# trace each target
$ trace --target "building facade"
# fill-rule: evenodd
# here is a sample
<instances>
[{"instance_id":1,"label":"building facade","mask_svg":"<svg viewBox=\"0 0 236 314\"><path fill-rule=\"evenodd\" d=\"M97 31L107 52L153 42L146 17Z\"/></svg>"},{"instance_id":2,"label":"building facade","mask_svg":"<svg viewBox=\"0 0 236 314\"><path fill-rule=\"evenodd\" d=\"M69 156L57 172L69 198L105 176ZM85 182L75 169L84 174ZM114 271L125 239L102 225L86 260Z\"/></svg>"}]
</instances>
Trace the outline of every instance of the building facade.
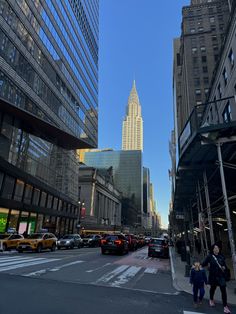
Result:
<instances>
[{"instance_id":1,"label":"building facade","mask_svg":"<svg viewBox=\"0 0 236 314\"><path fill-rule=\"evenodd\" d=\"M195 106L199 106L199 116L204 110L202 104L207 100L209 93L209 89L213 75L214 68L218 61L229 18L229 7L228 0L216 0L212 1L204 0L193 0L189 6L182 7L182 29L181 38L174 40L174 86L175 108L175 119L177 123L176 128L179 137L190 115L192 110ZM183 141L185 135L183 134Z\"/></svg>"},{"instance_id":2,"label":"building facade","mask_svg":"<svg viewBox=\"0 0 236 314\"><path fill-rule=\"evenodd\" d=\"M115 188L111 172L108 170L101 170L83 165L81 165L79 174L79 178L81 189L81 200L84 204L85 210L85 216L81 220L81 227L84 232L89 233L93 232L112 231L116 231L121 230L121 193Z\"/></svg>"},{"instance_id":3,"label":"building facade","mask_svg":"<svg viewBox=\"0 0 236 314\"><path fill-rule=\"evenodd\" d=\"M128 99L128 103L126 112L126 116L123 122L122 135L122 150L143 150L143 121L141 113L141 106L139 100L139 99L136 88L135 82L134 80L133 85Z\"/></svg>"},{"instance_id":4,"label":"building facade","mask_svg":"<svg viewBox=\"0 0 236 314\"><path fill-rule=\"evenodd\" d=\"M78 173L79 165L76 155L76 148L97 147L98 70L98 0L91 0L88 6L87 1L73 0L46 1L0 0L0 166L0 232L5 232L10 229L22 232L33 232L44 228L56 233L74 232L78 216Z\"/></svg>"},{"instance_id":5,"label":"building facade","mask_svg":"<svg viewBox=\"0 0 236 314\"><path fill-rule=\"evenodd\" d=\"M140 227L143 223L143 173L142 156L142 152L138 150L131 151L111 151L93 152L89 152L85 153L85 165L93 167L99 169L110 169L112 173L115 187L122 193L122 224L127 225Z\"/></svg>"}]
</instances>

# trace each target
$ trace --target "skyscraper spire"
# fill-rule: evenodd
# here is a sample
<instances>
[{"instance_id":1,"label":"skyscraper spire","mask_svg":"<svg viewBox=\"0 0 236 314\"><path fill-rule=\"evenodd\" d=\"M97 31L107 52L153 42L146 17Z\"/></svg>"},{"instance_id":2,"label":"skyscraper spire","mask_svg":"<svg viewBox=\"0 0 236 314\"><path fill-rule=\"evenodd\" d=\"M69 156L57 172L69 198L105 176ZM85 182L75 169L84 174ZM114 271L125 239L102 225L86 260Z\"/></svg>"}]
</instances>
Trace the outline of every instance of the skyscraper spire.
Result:
<instances>
[{"instance_id":1,"label":"skyscraper spire","mask_svg":"<svg viewBox=\"0 0 236 314\"><path fill-rule=\"evenodd\" d=\"M122 137L122 149L125 150L143 150L143 122L141 114L141 106L139 100L138 93L137 93L135 80L134 79L132 88L128 99L128 103L126 112L126 116L123 122Z\"/></svg>"}]
</instances>

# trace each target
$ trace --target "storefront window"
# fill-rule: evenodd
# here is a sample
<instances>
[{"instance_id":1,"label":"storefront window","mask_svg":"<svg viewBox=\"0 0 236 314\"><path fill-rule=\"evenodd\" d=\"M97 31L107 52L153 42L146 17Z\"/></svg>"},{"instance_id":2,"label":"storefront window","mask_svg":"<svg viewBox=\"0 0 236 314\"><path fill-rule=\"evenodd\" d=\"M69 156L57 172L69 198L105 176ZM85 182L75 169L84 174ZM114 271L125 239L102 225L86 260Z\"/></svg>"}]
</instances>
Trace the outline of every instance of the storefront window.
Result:
<instances>
[{"instance_id":1,"label":"storefront window","mask_svg":"<svg viewBox=\"0 0 236 314\"><path fill-rule=\"evenodd\" d=\"M19 221L19 227L18 231L21 235L22 234L26 231L27 233L27 226L28 222L29 212L21 212L20 218Z\"/></svg>"},{"instance_id":2,"label":"storefront window","mask_svg":"<svg viewBox=\"0 0 236 314\"><path fill-rule=\"evenodd\" d=\"M37 214L35 213L30 213L29 221L28 226L28 234L34 233L36 225Z\"/></svg>"},{"instance_id":3,"label":"storefront window","mask_svg":"<svg viewBox=\"0 0 236 314\"><path fill-rule=\"evenodd\" d=\"M17 227L18 223L19 215L20 212L16 210L11 210L10 214L10 218L9 222L8 229L11 229L11 231L17 231Z\"/></svg>"},{"instance_id":4,"label":"storefront window","mask_svg":"<svg viewBox=\"0 0 236 314\"><path fill-rule=\"evenodd\" d=\"M14 196L14 200L19 201L20 201L21 203L23 194L24 188L24 182L18 179L16 180L16 184Z\"/></svg>"},{"instance_id":5,"label":"storefront window","mask_svg":"<svg viewBox=\"0 0 236 314\"><path fill-rule=\"evenodd\" d=\"M2 233L6 232L7 219L8 217L9 209L4 208L0 208L0 233Z\"/></svg>"}]
</instances>

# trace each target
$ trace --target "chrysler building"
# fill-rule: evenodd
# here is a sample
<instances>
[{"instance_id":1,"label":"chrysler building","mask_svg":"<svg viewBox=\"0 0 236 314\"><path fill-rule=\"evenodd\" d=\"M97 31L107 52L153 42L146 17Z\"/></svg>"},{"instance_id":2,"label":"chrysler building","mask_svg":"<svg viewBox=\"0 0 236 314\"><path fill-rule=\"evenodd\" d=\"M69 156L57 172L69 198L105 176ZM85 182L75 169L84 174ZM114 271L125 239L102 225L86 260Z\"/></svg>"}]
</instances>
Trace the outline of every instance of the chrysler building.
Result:
<instances>
[{"instance_id":1,"label":"chrysler building","mask_svg":"<svg viewBox=\"0 0 236 314\"><path fill-rule=\"evenodd\" d=\"M122 135L122 150L143 150L143 120L141 114L141 106L139 100L139 99L136 88L135 82L134 80L133 85L128 99L128 103L126 112L126 116L123 122Z\"/></svg>"}]
</instances>

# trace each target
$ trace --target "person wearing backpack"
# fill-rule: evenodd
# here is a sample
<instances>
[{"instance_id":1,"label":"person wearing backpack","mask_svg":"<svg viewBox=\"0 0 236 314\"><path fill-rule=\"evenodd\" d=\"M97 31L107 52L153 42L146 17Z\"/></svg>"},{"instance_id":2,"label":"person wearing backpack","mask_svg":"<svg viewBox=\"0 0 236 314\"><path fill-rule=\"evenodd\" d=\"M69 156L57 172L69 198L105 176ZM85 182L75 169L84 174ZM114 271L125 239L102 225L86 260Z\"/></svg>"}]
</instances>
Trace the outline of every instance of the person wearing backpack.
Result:
<instances>
[{"instance_id":1,"label":"person wearing backpack","mask_svg":"<svg viewBox=\"0 0 236 314\"><path fill-rule=\"evenodd\" d=\"M216 288L219 287L221 291L223 305L224 307L224 313L231 313L227 303L226 279L226 272L228 275L228 269L226 265L224 256L220 253L220 249L218 245L214 244L211 248L210 254L206 257L207 258L203 261L202 266L203 267L209 266L209 274L208 283L210 286L210 299L209 304L211 307L215 306L214 300L214 296Z\"/></svg>"}]
</instances>

